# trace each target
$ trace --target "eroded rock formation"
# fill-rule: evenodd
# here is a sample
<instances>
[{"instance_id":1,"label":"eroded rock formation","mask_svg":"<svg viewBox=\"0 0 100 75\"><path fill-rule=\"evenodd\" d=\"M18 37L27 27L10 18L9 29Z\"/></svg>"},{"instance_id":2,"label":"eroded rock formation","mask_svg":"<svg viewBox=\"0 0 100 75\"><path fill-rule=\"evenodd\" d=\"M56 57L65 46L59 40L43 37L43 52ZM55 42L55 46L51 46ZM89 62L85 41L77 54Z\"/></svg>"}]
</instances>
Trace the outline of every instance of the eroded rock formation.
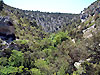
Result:
<instances>
[{"instance_id":1,"label":"eroded rock formation","mask_svg":"<svg viewBox=\"0 0 100 75\"><path fill-rule=\"evenodd\" d=\"M12 20L11 21L10 17L6 16L8 17L4 17L0 16L0 37L3 41L4 40L8 42L12 42L11 41L15 40L15 33L14 35L15 31L14 26Z\"/></svg>"}]
</instances>

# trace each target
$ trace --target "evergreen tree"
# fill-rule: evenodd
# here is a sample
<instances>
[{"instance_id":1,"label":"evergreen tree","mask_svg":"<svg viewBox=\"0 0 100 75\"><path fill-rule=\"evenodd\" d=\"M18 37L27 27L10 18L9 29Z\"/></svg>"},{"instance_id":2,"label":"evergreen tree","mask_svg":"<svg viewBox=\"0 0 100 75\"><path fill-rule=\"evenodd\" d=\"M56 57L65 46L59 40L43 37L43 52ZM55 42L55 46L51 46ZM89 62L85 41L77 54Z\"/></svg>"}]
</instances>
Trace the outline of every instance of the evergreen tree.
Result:
<instances>
[{"instance_id":1,"label":"evergreen tree","mask_svg":"<svg viewBox=\"0 0 100 75\"><path fill-rule=\"evenodd\" d=\"M3 7L3 0L0 0L0 11L2 11Z\"/></svg>"}]
</instances>

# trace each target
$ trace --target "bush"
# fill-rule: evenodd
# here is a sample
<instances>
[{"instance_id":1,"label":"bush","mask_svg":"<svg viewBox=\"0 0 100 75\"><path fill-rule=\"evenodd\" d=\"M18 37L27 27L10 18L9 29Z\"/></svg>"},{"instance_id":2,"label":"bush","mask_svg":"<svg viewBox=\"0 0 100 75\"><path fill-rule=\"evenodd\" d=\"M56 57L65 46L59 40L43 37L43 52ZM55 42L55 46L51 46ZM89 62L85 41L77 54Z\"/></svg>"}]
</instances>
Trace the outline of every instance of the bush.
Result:
<instances>
[{"instance_id":1,"label":"bush","mask_svg":"<svg viewBox=\"0 0 100 75\"><path fill-rule=\"evenodd\" d=\"M29 74L34 75L41 75L41 73L39 69L33 68L29 71L32 73Z\"/></svg>"},{"instance_id":2,"label":"bush","mask_svg":"<svg viewBox=\"0 0 100 75\"><path fill-rule=\"evenodd\" d=\"M22 65L23 66L24 59L23 54L21 51L13 50L11 56L9 58L9 63L8 64L12 66L18 66Z\"/></svg>"}]
</instances>

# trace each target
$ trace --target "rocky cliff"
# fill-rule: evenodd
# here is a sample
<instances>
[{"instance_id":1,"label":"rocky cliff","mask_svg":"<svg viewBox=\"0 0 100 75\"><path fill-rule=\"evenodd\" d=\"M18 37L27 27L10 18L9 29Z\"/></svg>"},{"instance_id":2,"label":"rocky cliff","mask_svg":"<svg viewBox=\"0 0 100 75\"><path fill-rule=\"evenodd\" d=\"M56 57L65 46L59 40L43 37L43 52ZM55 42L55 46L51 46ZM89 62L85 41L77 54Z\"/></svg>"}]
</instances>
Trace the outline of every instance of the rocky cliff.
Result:
<instances>
[{"instance_id":1,"label":"rocky cliff","mask_svg":"<svg viewBox=\"0 0 100 75\"><path fill-rule=\"evenodd\" d=\"M70 24L72 19L77 20L79 18L79 14L75 14L65 13L53 13L45 12L35 11L31 11L23 10L11 7L12 6L4 5L4 9L6 12L10 12L11 15L12 13L19 16L20 20L22 18L23 19L27 18L30 22L30 23L35 25L42 26L43 30L47 32L55 32L59 30L65 25L68 26L66 25Z\"/></svg>"}]
</instances>

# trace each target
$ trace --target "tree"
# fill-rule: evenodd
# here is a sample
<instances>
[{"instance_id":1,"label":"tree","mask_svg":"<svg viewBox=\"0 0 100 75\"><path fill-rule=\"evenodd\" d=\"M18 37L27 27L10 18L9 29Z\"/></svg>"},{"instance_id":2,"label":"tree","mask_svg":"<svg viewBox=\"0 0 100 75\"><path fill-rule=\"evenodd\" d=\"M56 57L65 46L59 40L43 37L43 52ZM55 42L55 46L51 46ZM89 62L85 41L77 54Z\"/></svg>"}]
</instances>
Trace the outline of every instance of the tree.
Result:
<instances>
[{"instance_id":1,"label":"tree","mask_svg":"<svg viewBox=\"0 0 100 75\"><path fill-rule=\"evenodd\" d=\"M0 11L2 11L3 7L3 2L4 4L3 0L0 0Z\"/></svg>"}]
</instances>

